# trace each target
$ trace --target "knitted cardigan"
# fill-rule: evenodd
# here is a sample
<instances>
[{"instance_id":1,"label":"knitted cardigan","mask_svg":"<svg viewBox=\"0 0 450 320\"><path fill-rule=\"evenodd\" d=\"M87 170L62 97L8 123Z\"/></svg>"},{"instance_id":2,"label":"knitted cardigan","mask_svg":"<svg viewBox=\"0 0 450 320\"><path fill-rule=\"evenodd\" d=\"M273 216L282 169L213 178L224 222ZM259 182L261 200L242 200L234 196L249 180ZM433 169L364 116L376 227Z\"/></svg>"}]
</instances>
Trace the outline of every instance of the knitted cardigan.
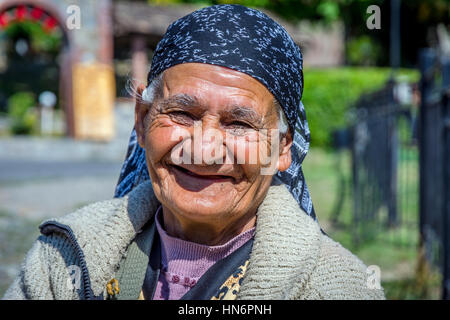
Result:
<instances>
[{"instance_id":1,"label":"knitted cardigan","mask_svg":"<svg viewBox=\"0 0 450 320\"><path fill-rule=\"evenodd\" d=\"M248 267L236 299L384 299L383 289L377 289L369 285L367 268L356 256L321 232L319 225L302 211L295 200L284 185L272 185L258 210L254 242ZM118 272L120 262L126 255L129 245L157 210L159 203L154 194L150 182L145 182L124 197L92 204L60 218L50 220L70 227L83 253L88 271L93 294L107 296L106 285ZM85 298L76 290L70 290L70 279L74 269L68 268L73 265L80 266L80 255L76 254L73 243L63 234L58 231L39 236L34 243L21 266L20 272L2 299L64 299L75 300Z\"/></svg>"}]
</instances>

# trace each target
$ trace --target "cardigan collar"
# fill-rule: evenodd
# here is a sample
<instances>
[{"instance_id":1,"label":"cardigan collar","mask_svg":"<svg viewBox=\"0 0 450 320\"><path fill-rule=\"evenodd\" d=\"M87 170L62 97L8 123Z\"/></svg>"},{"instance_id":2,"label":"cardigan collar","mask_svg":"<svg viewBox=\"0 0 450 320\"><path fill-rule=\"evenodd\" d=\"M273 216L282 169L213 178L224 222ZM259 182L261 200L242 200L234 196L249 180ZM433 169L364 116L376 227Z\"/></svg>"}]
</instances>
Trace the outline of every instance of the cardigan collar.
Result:
<instances>
[{"instance_id":1,"label":"cardigan collar","mask_svg":"<svg viewBox=\"0 0 450 320\"><path fill-rule=\"evenodd\" d=\"M239 292L238 299L286 299L293 296L305 285L317 262L320 248L321 230L317 222L300 209L296 201L284 184L271 186L264 200L258 209L255 235L253 247L250 257L249 265Z\"/></svg>"},{"instance_id":2,"label":"cardigan collar","mask_svg":"<svg viewBox=\"0 0 450 320\"><path fill-rule=\"evenodd\" d=\"M258 210L254 242L249 264L237 299L283 299L300 289L306 282L313 269L318 258L321 234L318 224L301 210L293 197L284 185L272 185ZM96 203L88 206L63 217L46 221L55 221L69 226L73 231L80 246L83 250L91 279L92 288L95 295L99 295L104 291L105 285L114 275L129 245L144 226L155 214L160 204L153 191L150 181L141 184L125 197Z\"/></svg>"}]
</instances>

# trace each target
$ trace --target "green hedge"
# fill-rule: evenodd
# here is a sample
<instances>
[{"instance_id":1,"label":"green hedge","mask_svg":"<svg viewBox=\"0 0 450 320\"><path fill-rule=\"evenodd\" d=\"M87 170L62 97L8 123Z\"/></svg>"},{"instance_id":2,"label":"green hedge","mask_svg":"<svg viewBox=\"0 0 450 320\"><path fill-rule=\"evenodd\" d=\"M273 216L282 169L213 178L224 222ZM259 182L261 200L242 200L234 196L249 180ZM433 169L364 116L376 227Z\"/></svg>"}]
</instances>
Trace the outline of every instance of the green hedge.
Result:
<instances>
[{"instance_id":1,"label":"green hedge","mask_svg":"<svg viewBox=\"0 0 450 320\"><path fill-rule=\"evenodd\" d=\"M35 105L35 99L33 93L29 92L17 92L8 99L8 114L10 118L11 122L11 127L10 129L13 134L31 134L35 128L37 123L37 119L36 115L31 108Z\"/></svg>"},{"instance_id":2,"label":"green hedge","mask_svg":"<svg viewBox=\"0 0 450 320\"><path fill-rule=\"evenodd\" d=\"M390 77L391 69L384 68L343 67L341 68L319 69L304 69L304 90L302 100L305 106L308 121L311 132L311 146L330 147L332 142L332 133L334 129L346 127L348 125L346 117L347 112L363 93L374 91L382 87ZM419 71L412 69L400 69L395 77L406 78L408 82L417 82L420 76Z\"/></svg>"}]
</instances>

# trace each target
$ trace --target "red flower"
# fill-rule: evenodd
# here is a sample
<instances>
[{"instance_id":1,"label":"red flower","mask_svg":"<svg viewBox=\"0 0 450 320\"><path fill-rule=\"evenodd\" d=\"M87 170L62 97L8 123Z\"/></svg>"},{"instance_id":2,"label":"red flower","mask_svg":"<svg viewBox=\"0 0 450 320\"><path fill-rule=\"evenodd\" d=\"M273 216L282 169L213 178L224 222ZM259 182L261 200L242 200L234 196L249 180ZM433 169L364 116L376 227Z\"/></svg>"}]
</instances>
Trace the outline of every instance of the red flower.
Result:
<instances>
[{"instance_id":1,"label":"red flower","mask_svg":"<svg viewBox=\"0 0 450 320\"><path fill-rule=\"evenodd\" d=\"M5 27L8 23L9 22L7 13L5 12L4 12L0 14L0 27Z\"/></svg>"},{"instance_id":2,"label":"red flower","mask_svg":"<svg viewBox=\"0 0 450 320\"><path fill-rule=\"evenodd\" d=\"M57 20L54 18L50 16L46 18L43 23L43 26L46 31L50 31L50 30L54 29L54 28L57 24Z\"/></svg>"},{"instance_id":3,"label":"red flower","mask_svg":"<svg viewBox=\"0 0 450 320\"><path fill-rule=\"evenodd\" d=\"M24 20L26 17L27 9L25 5L20 5L16 7L15 14L16 18L20 21Z\"/></svg>"},{"instance_id":4,"label":"red flower","mask_svg":"<svg viewBox=\"0 0 450 320\"><path fill-rule=\"evenodd\" d=\"M36 7L32 9L31 13L31 17L36 20L38 20L42 17L43 13L43 10L40 8Z\"/></svg>"}]
</instances>

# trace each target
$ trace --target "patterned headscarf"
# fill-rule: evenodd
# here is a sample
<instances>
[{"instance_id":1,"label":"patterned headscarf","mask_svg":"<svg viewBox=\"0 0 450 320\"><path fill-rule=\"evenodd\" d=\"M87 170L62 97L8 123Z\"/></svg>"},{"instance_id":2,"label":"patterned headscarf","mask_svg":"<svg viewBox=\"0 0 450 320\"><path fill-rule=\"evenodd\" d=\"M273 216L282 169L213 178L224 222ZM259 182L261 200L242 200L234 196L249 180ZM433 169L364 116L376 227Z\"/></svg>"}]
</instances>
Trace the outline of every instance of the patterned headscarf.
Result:
<instances>
[{"instance_id":1,"label":"patterned headscarf","mask_svg":"<svg viewBox=\"0 0 450 320\"><path fill-rule=\"evenodd\" d=\"M245 73L258 80L273 94L283 109L293 134L292 163L287 170L276 174L280 181L285 184L300 206L307 214L316 219L312 203L302 170L301 164L309 149L310 134L303 105L301 99L303 90L302 55L300 49L294 42L285 29L272 19L262 12L239 5L216 5L198 10L176 21L169 26L163 38L158 44L152 60L151 70L148 75L148 84L165 70L175 65L190 62L211 64L225 67ZM145 151L138 145L135 130L132 131L127 154L116 189L115 196L120 197L125 195L141 182L149 179L145 157Z\"/></svg>"}]
</instances>

